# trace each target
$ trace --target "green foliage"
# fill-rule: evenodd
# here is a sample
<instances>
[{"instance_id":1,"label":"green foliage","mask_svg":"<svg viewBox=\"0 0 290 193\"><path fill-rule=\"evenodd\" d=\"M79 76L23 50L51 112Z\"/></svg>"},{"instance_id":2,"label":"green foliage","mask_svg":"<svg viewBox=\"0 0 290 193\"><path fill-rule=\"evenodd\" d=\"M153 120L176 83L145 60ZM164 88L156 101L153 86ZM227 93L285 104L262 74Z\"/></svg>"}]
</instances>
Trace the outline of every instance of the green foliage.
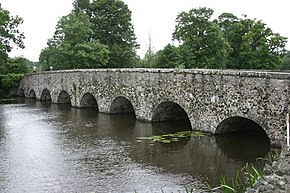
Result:
<instances>
[{"instance_id":1,"label":"green foliage","mask_svg":"<svg viewBox=\"0 0 290 193\"><path fill-rule=\"evenodd\" d=\"M5 90L10 89L17 86L19 82L23 77L25 75L21 74L18 74L10 73L5 75L1 78L1 82L0 87Z\"/></svg>"},{"instance_id":2,"label":"green foliage","mask_svg":"<svg viewBox=\"0 0 290 193\"><path fill-rule=\"evenodd\" d=\"M141 60L138 66L134 66L136 67L143 68L153 68L155 66L157 54L153 51L152 50L150 46L149 47L146 53L145 54L144 58L142 59Z\"/></svg>"},{"instance_id":3,"label":"green foliage","mask_svg":"<svg viewBox=\"0 0 290 193\"><path fill-rule=\"evenodd\" d=\"M168 44L168 45L164 47L164 49L157 52L156 55L155 63L154 63L153 67L160 68L176 68L182 64L182 55L180 54L180 50L176 47L172 45Z\"/></svg>"},{"instance_id":4,"label":"green foliage","mask_svg":"<svg viewBox=\"0 0 290 193\"><path fill-rule=\"evenodd\" d=\"M74 9L69 15L62 18L57 25L54 37L48 41L48 47L41 52L40 61L44 70L48 70L51 65L55 69L89 68L100 68L104 67L111 68L132 67L137 61L136 50L138 47L132 24L131 23L131 13L127 6L123 1L115 0L100 0L96 1L82 0L75 0L73 4L74 5Z\"/></svg>"},{"instance_id":5,"label":"green foliage","mask_svg":"<svg viewBox=\"0 0 290 193\"><path fill-rule=\"evenodd\" d=\"M221 178L221 182L219 187L213 188L214 189L210 188L212 192L219 189L224 193L233 192L245 192L246 188L248 187L253 188L259 177L261 177L265 175L263 171L263 169L259 169L253 166L252 164L246 163L245 167L244 167L240 170L238 170L235 176L236 177L232 179L229 186L229 184L224 177ZM278 160L280 156L280 151L278 150L271 150L266 158L260 158L256 159L262 161L262 163L266 163L272 165L274 161Z\"/></svg>"},{"instance_id":6,"label":"green foliage","mask_svg":"<svg viewBox=\"0 0 290 193\"><path fill-rule=\"evenodd\" d=\"M228 182L224 177L221 177L220 186L213 188L212 189L209 185L208 187L210 192L216 192L216 190L219 190L224 193L233 192L233 193L238 192L245 192L246 188L249 187L253 188L259 177L264 176L264 173L262 169L258 169L251 164L246 163L245 167L244 167L240 170L237 171L235 177L230 180L232 181ZM256 160L260 160L262 165L267 164L268 164L272 165L274 161L278 160L280 156L280 151L278 150L271 150L268 154L266 158L259 158Z\"/></svg>"},{"instance_id":7,"label":"green foliage","mask_svg":"<svg viewBox=\"0 0 290 193\"><path fill-rule=\"evenodd\" d=\"M177 142L184 138L195 137L202 137L207 135L206 133L191 131L182 131L180 132L179 132L171 134L167 134L154 136L146 137L138 137L136 141L137 142L142 142L142 140L149 140L153 142L158 142L166 144L168 143Z\"/></svg>"},{"instance_id":8,"label":"green foliage","mask_svg":"<svg viewBox=\"0 0 290 193\"><path fill-rule=\"evenodd\" d=\"M290 52L289 50L285 56L284 56L282 60L283 62L281 66L281 70L290 70Z\"/></svg>"},{"instance_id":9,"label":"green foliage","mask_svg":"<svg viewBox=\"0 0 290 193\"><path fill-rule=\"evenodd\" d=\"M12 88L17 86L19 82L23 76L22 73L27 73L29 69L25 59L21 57L9 59L8 54L12 49L14 45L24 49L24 42L23 44L24 35L18 30L18 26L23 23L23 19L17 16L15 17L10 16L9 11L5 10L1 7L1 2L0 4L0 97L6 97Z\"/></svg>"},{"instance_id":10,"label":"green foliage","mask_svg":"<svg viewBox=\"0 0 290 193\"><path fill-rule=\"evenodd\" d=\"M252 189L254 185L258 178L259 177L263 176L264 174L262 170L259 170L252 166L247 163L244 169L245 171L246 178L246 182L247 186L251 187Z\"/></svg>"},{"instance_id":11,"label":"green foliage","mask_svg":"<svg viewBox=\"0 0 290 193\"><path fill-rule=\"evenodd\" d=\"M55 69L93 68L101 68L105 67L110 68L133 67L133 64L137 62L136 50L138 47L131 22L131 13L127 6L123 1L115 0L100 0L96 1L82 0L75 0L73 4L75 9L68 15L61 18L56 28L55 34L48 42L48 47L42 50L40 56L40 60L43 70L48 70L51 66Z\"/></svg>"},{"instance_id":12,"label":"green foliage","mask_svg":"<svg viewBox=\"0 0 290 193\"><path fill-rule=\"evenodd\" d=\"M128 7L123 1L117 0L99 0L97 1L92 1L86 9L84 9L87 13L93 26L94 33L93 37L98 40L103 44L107 45L110 51L109 56L109 61L107 67L117 68L124 67L132 67L136 59L136 50L139 46L136 41L136 39L133 26L131 22L131 12Z\"/></svg>"},{"instance_id":13,"label":"green foliage","mask_svg":"<svg viewBox=\"0 0 290 193\"><path fill-rule=\"evenodd\" d=\"M192 9L188 12L183 12L178 15L176 21L177 23L173 35L173 39L179 41L180 45L180 52L183 58L184 63L186 68L225 68L227 63L227 58L230 48L228 44L225 40L221 31L220 27L215 23L210 21L210 19L213 14L213 10L205 8L200 8L198 9Z\"/></svg>"},{"instance_id":14,"label":"green foliage","mask_svg":"<svg viewBox=\"0 0 290 193\"><path fill-rule=\"evenodd\" d=\"M279 69L282 62L280 55L285 51L285 47L287 38L283 37L279 34L274 32L261 21L249 19L245 16L244 18L238 18L232 14L228 13L222 13L215 22L219 25L223 32L225 38L228 42L231 47L231 50L228 61L227 68L240 69Z\"/></svg>"},{"instance_id":15,"label":"green foliage","mask_svg":"<svg viewBox=\"0 0 290 193\"><path fill-rule=\"evenodd\" d=\"M29 70L28 61L26 58L20 57L17 57L13 58L8 58L5 63L1 66L0 65L0 70L2 74L6 74L10 73L17 74L24 74L28 73Z\"/></svg>"},{"instance_id":16,"label":"green foliage","mask_svg":"<svg viewBox=\"0 0 290 193\"><path fill-rule=\"evenodd\" d=\"M236 193L237 191L232 187L228 185L227 184L226 180L223 176L221 179L220 185L221 183L220 188L223 193L227 193L231 192Z\"/></svg>"},{"instance_id":17,"label":"green foliage","mask_svg":"<svg viewBox=\"0 0 290 193\"><path fill-rule=\"evenodd\" d=\"M4 64L6 61L8 57L8 52L10 52L11 51L13 46L15 45L21 48L24 48L24 44L23 41L24 37L23 33L19 33L18 26L23 23L23 19L17 16L15 17L10 16L10 12L2 8L0 3L0 66Z\"/></svg>"},{"instance_id":18,"label":"green foliage","mask_svg":"<svg viewBox=\"0 0 290 193\"><path fill-rule=\"evenodd\" d=\"M219 19L211 20L214 11L212 9L204 8L199 8L197 9L192 9L188 12L182 12L177 16L175 30L173 34L173 40L177 40L180 44L179 48L179 52L182 57L182 64L187 68L220 68L243 69L280 69L282 62L281 56L285 51L285 46L288 39L274 32L261 21L249 19L245 16L243 18L239 18L230 13L223 13L217 18Z\"/></svg>"},{"instance_id":19,"label":"green foliage","mask_svg":"<svg viewBox=\"0 0 290 193\"><path fill-rule=\"evenodd\" d=\"M246 166L236 173L235 178L232 178L230 183L224 178L226 177L221 177L220 184L221 185L215 188L210 188L209 186L210 191L213 192L217 190L221 190L221 192L226 193L230 193L245 192L246 188L249 187L253 188L258 178L264 175L263 171L254 167L254 166L247 163Z\"/></svg>"},{"instance_id":20,"label":"green foliage","mask_svg":"<svg viewBox=\"0 0 290 193\"><path fill-rule=\"evenodd\" d=\"M195 189L193 188L186 188L185 186L185 192L188 193L194 193L195 191Z\"/></svg>"},{"instance_id":21,"label":"green foliage","mask_svg":"<svg viewBox=\"0 0 290 193\"><path fill-rule=\"evenodd\" d=\"M92 26L87 15L81 12L77 13L73 12L68 15L63 17L62 17L58 23L54 36L48 42L48 47L42 50L40 57L40 62L42 66L43 70L49 70L51 65L55 70L62 69L89 68L96 68L105 67L108 61L109 53L107 46L102 44L97 40L93 39L93 33Z\"/></svg>"}]
</instances>

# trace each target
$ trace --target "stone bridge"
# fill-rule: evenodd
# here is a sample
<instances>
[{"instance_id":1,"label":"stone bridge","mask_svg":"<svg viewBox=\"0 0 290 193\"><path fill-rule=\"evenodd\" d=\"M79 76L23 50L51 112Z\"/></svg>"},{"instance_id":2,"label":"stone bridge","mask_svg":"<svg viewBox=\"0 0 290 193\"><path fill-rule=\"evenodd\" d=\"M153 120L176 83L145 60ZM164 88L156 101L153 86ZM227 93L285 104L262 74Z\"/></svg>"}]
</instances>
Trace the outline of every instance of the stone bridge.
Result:
<instances>
[{"instance_id":1,"label":"stone bridge","mask_svg":"<svg viewBox=\"0 0 290 193\"><path fill-rule=\"evenodd\" d=\"M39 100L50 100L54 103L70 103L72 107L77 107L81 108L90 107L98 108L99 112L108 113L135 113L136 119L154 122L171 120L186 119L190 121L193 130L204 131L214 133L225 133L242 129L246 130L255 127L262 127L271 141L286 144L286 118L289 111L290 81L290 73L284 73L261 71L211 70L191 69L193 70L161 69L96 69L92 70L80 70L54 71L31 74L24 77L19 86L19 94Z\"/></svg>"}]
</instances>

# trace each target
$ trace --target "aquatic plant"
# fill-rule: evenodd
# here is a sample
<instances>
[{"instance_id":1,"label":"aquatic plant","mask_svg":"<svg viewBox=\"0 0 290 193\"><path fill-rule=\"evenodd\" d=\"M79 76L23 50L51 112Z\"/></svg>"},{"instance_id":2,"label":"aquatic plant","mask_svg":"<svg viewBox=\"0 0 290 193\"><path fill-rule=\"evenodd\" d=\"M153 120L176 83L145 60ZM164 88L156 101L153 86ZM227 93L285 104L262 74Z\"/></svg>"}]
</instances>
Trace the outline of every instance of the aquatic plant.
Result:
<instances>
[{"instance_id":1,"label":"aquatic plant","mask_svg":"<svg viewBox=\"0 0 290 193\"><path fill-rule=\"evenodd\" d=\"M184 138L195 137L200 137L208 135L208 134L203 132L189 131L183 131L179 132L171 134L166 134L153 136L147 137L138 137L136 141L137 142L142 142L144 140L151 140L153 142L158 142L166 144L174 142L177 142Z\"/></svg>"}]
</instances>

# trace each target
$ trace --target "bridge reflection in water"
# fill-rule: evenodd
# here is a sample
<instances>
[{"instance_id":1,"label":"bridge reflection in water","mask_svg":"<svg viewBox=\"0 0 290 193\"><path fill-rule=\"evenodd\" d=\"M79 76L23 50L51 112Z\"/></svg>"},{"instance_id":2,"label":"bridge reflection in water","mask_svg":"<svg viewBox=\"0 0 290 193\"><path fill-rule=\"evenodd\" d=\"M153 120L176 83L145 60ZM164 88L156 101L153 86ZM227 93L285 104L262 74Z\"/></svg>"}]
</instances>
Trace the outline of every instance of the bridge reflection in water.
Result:
<instances>
[{"instance_id":1,"label":"bridge reflection in water","mask_svg":"<svg viewBox=\"0 0 290 193\"><path fill-rule=\"evenodd\" d=\"M81 120L89 118L87 117L95 118L95 115L106 119L98 122L97 128L106 128L102 133L102 137L110 137L117 134L119 139L130 142L132 145L129 151L129 156L137 162L143 164L150 166L156 166L170 172L178 174L183 173L205 180L210 184L214 185L218 185L222 175L228 179L232 178L238 170L245 166L246 163L253 163L260 167L261 162L257 162L257 158L265 158L270 150L270 142L269 138L262 127L250 119L239 117L235 117L229 118L220 123L217 129L217 134L204 137L192 137L172 144L152 143L150 141L134 142L139 137L144 137L174 133L179 131L192 130L192 128L185 111L177 104L170 102L161 104L157 109L153 115L153 124L140 121L136 121L134 110L130 102L124 98L120 97L113 102L111 109L112 115L97 114L98 110L97 108L86 109L82 111L78 109L69 109L69 111L75 112L73 120ZM56 105L57 109L67 110L68 106L62 106ZM180 118L176 120L171 120L174 116ZM118 129L122 126L122 132Z\"/></svg>"}]
</instances>

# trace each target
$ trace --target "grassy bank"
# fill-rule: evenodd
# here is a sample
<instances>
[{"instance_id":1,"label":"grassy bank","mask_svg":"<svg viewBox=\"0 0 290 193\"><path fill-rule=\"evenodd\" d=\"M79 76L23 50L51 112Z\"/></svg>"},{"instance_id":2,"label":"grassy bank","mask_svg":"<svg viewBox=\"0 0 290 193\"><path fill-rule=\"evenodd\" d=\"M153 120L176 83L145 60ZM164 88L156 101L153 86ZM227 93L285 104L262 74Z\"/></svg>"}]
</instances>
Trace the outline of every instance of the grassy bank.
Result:
<instances>
[{"instance_id":1,"label":"grassy bank","mask_svg":"<svg viewBox=\"0 0 290 193\"><path fill-rule=\"evenodd\" d=\"M245 192L248 188L253 188L255 184L259 178L265 175L263 171L263 167L259 167L260 169L251 164L247 163L242 169L237 171L235 176L233 178L229 179L225 179L225 177L221 177L219 186L213 188L208 185L208 189L203 191L197 191L193 188L187 188L185 187L183 191L179 191L177 192L194 193L203 193L207 192L216 193L241 193ZM276 150L274 150L270 152L266 158L258 158L258 160L262 162L260 163L263 165L267 164L272 165L273 162L278 160L280 156L280 151ZM160 192L161 193L165 193L165 192L161 187ZM138 193L135 189L134 193Z\"/></svg>"},{"instance_id":2,"label":"grassy bank","mask_svg":"<svg viewBox=\"0 0 290 193\"><path fill-rule=\"evenodd\" d=\"M255 184L259 178L265 175L263 169L259 169L250 164L247 163L245 167L244 167L240 170L238 170L235 176L229 180L227 180L223 177L221 177L220 184L220 186L213 188L209 187L209 191L211 192L232 193L241 193L245 192L247 188L253 188ZM269 152L268 156L265 158L258 158L258 160L262 161L262 165L266 165L267 164L272 165L274 161L278 160L280 156L280 151L276 150L274 150Z\"/></svg>"}]
</instances>

